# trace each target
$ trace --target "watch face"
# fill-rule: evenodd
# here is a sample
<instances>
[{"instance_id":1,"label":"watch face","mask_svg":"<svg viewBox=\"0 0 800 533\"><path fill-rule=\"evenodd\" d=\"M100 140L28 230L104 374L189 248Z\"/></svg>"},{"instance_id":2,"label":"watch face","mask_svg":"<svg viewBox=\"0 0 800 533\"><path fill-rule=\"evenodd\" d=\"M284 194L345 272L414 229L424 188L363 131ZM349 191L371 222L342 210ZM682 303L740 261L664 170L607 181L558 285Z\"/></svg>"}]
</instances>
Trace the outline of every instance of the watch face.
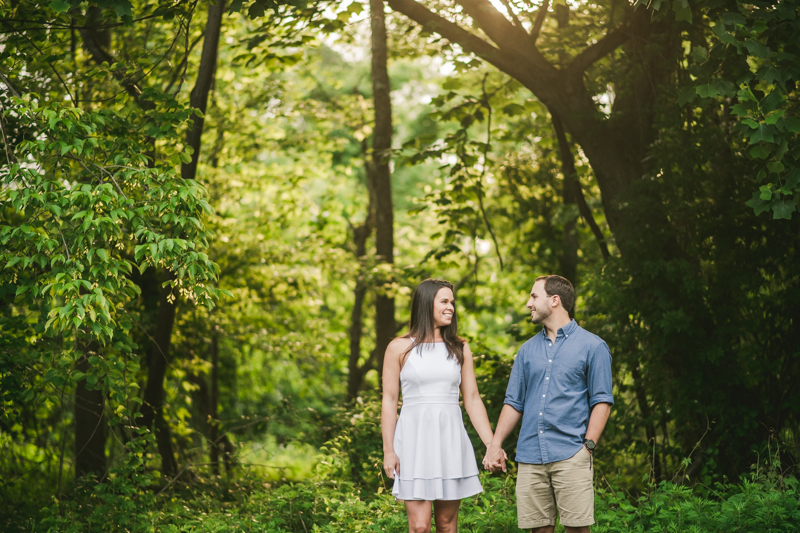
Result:
<instances>
[{"instance_id":1,"label":"watch face","mask_svg":"<svg viewBox=\"0 0 800 533\"><path fill-rule=\"evenodd\" d=\"M594 450L596 446L595 442L591 440L586 440L585 443L586 447L590 450Z\"/></svg>"}]
</instances>

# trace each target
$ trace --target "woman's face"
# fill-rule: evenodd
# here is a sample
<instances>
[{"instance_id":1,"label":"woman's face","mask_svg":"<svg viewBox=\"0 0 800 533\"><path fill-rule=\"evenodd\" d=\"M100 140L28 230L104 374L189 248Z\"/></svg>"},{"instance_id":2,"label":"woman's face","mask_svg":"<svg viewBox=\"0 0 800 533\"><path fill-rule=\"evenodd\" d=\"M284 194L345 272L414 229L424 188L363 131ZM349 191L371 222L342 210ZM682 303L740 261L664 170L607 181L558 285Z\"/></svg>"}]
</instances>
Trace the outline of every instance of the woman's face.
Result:
<instances>
[{"instance_id":1,"label":"woman's face","mask_svg":"<svg viewBox=\"0 0 800 533\"><path fill-rule=\"evenodd\" d=\"M451 289L446 287L438 290L435 296L433 308L434 326L437 328L448 326L452 321L455 310L455 303L453 293Z\"/></svg>"}]
</instances>

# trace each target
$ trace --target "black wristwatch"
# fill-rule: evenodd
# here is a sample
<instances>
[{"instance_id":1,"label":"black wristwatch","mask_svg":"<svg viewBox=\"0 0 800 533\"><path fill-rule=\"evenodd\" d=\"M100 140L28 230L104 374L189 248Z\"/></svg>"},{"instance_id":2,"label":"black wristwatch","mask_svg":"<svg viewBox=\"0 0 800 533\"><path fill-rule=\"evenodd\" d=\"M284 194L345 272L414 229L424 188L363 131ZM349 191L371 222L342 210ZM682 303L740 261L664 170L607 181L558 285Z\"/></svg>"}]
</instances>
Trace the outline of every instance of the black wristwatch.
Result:
<instances>
[{"instance_id":1,"label":"black wristwatch","mask_svg":"<svg viewBox=\"0 0 800 533\"><path fill-rule=\"evenodd\" d=\"M585 447L591 452L595 451L596 445L596 444L593 440L589 439L585 439L584 442Z\"/></svg>"}]
</instances>

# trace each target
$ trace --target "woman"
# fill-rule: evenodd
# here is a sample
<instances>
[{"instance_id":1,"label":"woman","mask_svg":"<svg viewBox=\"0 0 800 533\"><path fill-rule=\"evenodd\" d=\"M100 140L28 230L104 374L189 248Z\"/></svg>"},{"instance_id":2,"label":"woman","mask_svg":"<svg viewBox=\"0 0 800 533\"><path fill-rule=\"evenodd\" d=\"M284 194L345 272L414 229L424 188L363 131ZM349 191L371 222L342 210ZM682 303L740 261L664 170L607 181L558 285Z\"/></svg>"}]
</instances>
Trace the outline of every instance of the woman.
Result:
<instances>
[{"instance_id":1,"label":"woman","mask_svg":"<svg viewBox=\"0 0 800 533\"><path fill-rule=\"evenodd\" d=\"M465 429L459 404L459 386L462 393L466 410L483 443L488 446L493 435L485 408L479 394L475 377L472 354L466 342L457 335L457 317L452 283L441 280L427 279L418 286L413 296L409 331L407 335L394 339L386 350L383 374L382 427L385 473L394 480L392 495L405 502L410 533L430 533L432 506L437 533L456 532L459 500L482 492L474 451ZM398 394L402 386L403 406L398 420L397 414Z\"/></svg>"}]
</instances>

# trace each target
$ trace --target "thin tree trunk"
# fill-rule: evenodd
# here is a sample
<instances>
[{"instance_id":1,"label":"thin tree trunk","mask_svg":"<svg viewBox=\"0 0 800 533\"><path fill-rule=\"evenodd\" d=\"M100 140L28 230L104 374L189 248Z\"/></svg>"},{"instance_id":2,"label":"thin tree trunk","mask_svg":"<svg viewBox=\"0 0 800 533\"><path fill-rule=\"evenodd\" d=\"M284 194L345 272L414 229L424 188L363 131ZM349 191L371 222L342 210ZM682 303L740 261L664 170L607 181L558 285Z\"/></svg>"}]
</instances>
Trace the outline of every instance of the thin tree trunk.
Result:
<instances>
[{"instance_id":1,"label":"thin tree trunk","mask_svg":"<svg viewBox=\"0 0 800 533\"><path fill-rule=\"evenodd\" d=\"M376 219L376 252L381 260L390 265L394 264L393 211L390 162L392 139L392 113L390 97L391 88L387 68L387 40L383 0L370 0L371 37L372 41L372 80L375 115L375 125L373 133L373 169L375 181ZM393 298L380 291L376 297L376 315L375 319L377 368L381 378L384 352L395 335L395 303ZM391 283L393 277L385 281Z\"/></svg>"},{"instance_id":2,"label":"thin tree trunk","mask_svg":"<svg viewBox=\"0 0 800 533\"><path fill-rule=\"evenodd\" d=\"M562 172L564 176L564 197L568 194L578 205L581 216L591 229L605 262L609 259L610 255L605 237L596 222L583 193L568 140L559 116L551 112L552 123L555 131L559 146L562 164Z\"/></svg>"},{"instance_id":3,"label":"thin tree trunk","mask_svg":"<svg viewBox=\"0 0 800 533\"><path fill-rule=\"evenodd\" d=\"M87 386L86 377L78 382L75 392L75 409L74 413L75 433L75 476L79 477L89 474L101 476L105 473L107 466L107 461L105 449L107 427L104 412L105 401L103 391L99 388L90 390ZM76 370L83 373L87 373L91 367L87 359L94 354L94 342L84 347L84 353L77 365Z\"/></svg>"},{"instance_id":4,"label":"thin tree trunk","mask_svg":"<svg viewBox=\"0 0 800 533\"><path fill-rule=\"evenodd\" d=\"M652 459L653 477L657 481L662 479L663 471L659 451L656 446L656 427L652 417L640 371L635 364L631 366L631 373L634 383L634 388L638 406L643 420L645 420L645 429L649 453L653 454Z\"/></svg>"},{"instance_id":5,"label":"thin tree trunk","mask_svg":"<svg viewBox=\"0 0 800 533\"><path fill-rule=\"evenodd\" d=\"M200 65L198 71L196 83L190 95L190 104L192 108L199 109L204 116L207 109L208 96L212 87L217 66L218 47L221 33L222 19L225 9L225 0L216 0L216 3L209 6L208 18L206 26ZM181 167L181 176L185 179L195 179L200 152L202 135L204 124L204 118L193 114L191 128L187 134L186 143L194 149L190 163L183 163Z\"/></svg>"},{"instance_id":6,"label":"thin tree trunk","mask_svg":"<svg viewBox=\"0 0 800 533\"><path fill-rule=\"evenodd\" d=\"M368 199L367 215L363 224L352 228L355 247L355 255L360 264L354 292L354 304L351 313L351 323L349 331L350 339L350 350L348 364L348 401L354 400L357 396L367 372L371 369L377 352L373 351L363 365L358 365L361 355L361 341L363 334L363 309L368 289L363 270L364 266L362 262L366 254L366 245L375 225L376 217L376 203L375 174L369 158L369 150L366 138L362 143L362 153L365 162L364 166L368 193Z\"/></svg>"},{"instance_id":7,"label":"thin tree trunk","mask_svg":"<svg viewBox=\"0 0 800 533\"><path fill-rule=\"evenodd\" d=\"M215 324L211 340L211 366L210 389L208 409L209 417L209 429L208 438L210 446L210 459L213 475L219 475L219 466L220 448L218 440L219 436L218 406L219 400L219 326Z\"/></svg>"}]
</instances>

